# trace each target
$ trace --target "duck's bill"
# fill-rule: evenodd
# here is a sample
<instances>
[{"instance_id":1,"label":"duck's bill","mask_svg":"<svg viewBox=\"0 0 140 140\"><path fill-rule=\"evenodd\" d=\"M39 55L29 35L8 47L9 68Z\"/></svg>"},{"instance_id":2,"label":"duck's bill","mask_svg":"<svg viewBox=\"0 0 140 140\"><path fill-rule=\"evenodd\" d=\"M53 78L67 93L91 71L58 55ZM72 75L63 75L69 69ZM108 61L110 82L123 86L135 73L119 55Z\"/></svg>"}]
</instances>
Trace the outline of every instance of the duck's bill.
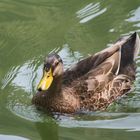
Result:
<instances>
[{"instance_id":1,"label":"duck's bill","mask_svg":"<svg viewBox=\"0 0 140 140\"><path fill-rule=\"evenodd\" d=\"M50 68L51 69L47 72L44 70L42 79L41 80L37 88L40 92L41 91L48 90L52 83L53 79L52 69Z\"/></svg>"}]
</instances>

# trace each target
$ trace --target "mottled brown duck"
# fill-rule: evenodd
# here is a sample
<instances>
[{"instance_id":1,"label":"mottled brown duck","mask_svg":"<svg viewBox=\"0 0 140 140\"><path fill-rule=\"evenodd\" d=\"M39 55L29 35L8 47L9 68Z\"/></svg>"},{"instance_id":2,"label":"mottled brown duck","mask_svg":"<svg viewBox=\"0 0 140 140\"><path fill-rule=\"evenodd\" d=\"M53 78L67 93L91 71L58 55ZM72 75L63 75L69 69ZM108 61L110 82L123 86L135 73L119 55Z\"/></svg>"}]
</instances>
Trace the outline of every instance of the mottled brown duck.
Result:
<instances>
[{"instance_id":1,"label":"mottled brown duck","mask_svg":"<svg viewBox=\"0 0 140 140\"><path fill-rule=\"evenodd\" d=\"M133 82L135 79L135 68L136 70L135 60L139 53L140 44L140 40L138 35L139 34L135 33L130 36L121 38L117 41L112 46L105 49L104 50L86 58L80 61L73 66L68 69L64 71L63 68L63 62L58 54L49 54L44 63L43 74L42 78L38 86L38 92L33 96L32 102L35 106L40 107L48 111L54 112L67 113L74 113L80 110L90 110L88 111L104 110L114 101L119 97L128 92L132 87Z\"/></svg>"}]
</instances>

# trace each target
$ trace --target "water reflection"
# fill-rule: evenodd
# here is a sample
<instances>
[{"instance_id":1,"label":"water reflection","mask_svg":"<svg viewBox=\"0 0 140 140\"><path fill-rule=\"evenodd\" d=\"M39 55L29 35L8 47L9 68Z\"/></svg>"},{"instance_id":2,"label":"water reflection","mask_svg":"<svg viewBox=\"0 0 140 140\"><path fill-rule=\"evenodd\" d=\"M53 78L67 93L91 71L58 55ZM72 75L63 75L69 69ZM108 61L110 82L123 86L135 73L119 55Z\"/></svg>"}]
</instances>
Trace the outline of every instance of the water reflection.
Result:
<instances>
[{"instance_id":1,"label":"water reflection","mask_svg":"<svg viewBox=\"0 0 140 140\"><path fill-rule=\"evenodd\" d=\"M59 140L59 129L58 124L54 121L51 120L47 120L47 122L42 122L44 123L38 122L35 123L35 124L39 134L41 138L41 140L47 140L45 139L52 140Z\"/></svg>"},{"instance_id":2,"label":"water reflection","mask_svg":"<svg viewBox=\"0 0 140 140\"><path fill-rule=\"evenodd\" d=\"M101 7L100 2L97 3L93 4L95 3L91 3L86 6L80 10L76 13L78 18L80 18L80 23L85 23L89 21L102 14L107 11L107 8L105 8L101 9Z\"/></svg>"}]
</instances>

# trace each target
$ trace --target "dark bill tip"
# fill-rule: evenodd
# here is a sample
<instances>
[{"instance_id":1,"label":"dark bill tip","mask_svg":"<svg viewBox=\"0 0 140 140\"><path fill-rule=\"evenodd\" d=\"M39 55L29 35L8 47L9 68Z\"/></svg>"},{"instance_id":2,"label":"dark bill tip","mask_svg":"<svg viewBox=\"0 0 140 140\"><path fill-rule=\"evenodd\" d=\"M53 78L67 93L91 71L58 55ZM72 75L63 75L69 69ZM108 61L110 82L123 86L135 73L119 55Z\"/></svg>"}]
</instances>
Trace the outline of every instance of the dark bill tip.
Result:
<instances>
[{"instance_id":1,"label":"dark bill tip","mask_svg":"<svg viewBox=\"0 0 140 140\"><path fill-rule=\"evenodd\" d=\"M37 88L37 89L40 93L42 90L41 88Z\"/></svg>"}]
</instances>

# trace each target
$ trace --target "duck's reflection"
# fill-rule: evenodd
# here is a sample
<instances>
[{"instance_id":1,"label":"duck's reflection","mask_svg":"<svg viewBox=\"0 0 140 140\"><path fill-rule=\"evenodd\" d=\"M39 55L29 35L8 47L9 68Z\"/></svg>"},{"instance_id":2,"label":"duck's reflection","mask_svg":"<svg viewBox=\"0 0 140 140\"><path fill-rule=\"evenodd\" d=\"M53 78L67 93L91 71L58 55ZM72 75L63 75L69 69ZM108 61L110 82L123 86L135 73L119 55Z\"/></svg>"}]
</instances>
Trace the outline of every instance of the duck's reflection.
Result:
<instances>
[{"instance_id":1,"label":"duck's reflection","mask_svg":"<svg viewBox=\"0 0 140 140\"><path fill-rule=\"evenodd\" d=\"M59 139L58 136L59 138L58 133L58 125L55 121L51 120L50 120L46 122L38 122L36 123L36 127L38 131L41 138L41 140L58 140Z\"/></svg>"}]
</instances>

